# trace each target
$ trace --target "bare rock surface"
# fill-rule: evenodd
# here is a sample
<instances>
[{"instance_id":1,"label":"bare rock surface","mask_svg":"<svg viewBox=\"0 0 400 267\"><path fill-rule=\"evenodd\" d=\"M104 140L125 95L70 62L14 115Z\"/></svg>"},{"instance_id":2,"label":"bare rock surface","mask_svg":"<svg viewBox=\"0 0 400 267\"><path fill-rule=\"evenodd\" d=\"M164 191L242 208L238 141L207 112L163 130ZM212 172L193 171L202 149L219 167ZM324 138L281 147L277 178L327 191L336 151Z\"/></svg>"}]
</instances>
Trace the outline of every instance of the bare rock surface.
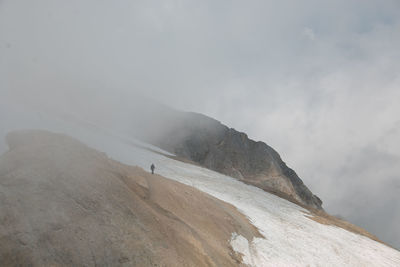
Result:
<instances>
[{"instance_id":1,"label":"bare rock surface","mask_svg":"<svg viewBox=\"0 0 400 267\"><path fill-rule=\"evenodd\" d=\"M193 188L146 172L139 168L121 164L67 136L43 131L22 131L9 134L7 138L10 150L0 157L0 262L2 266L232 266L241 265L241 255L235 254L229 244L232 233L238 233L250 241L260 235L244 216L232 206Z\"/></svg>"},{"instance_id":2,"label":"bare rock surface","mask_svg":"<svg viewBox=\"0 0 400 267\"><path fill-rule=\"evenodd\" d=\"M295 171L288 167L277 152L265 143L253 141L244 133L239 132L222 124L218 121L201 114L177 111L161 106L152 106L151 113L152 122L140 121L135 124L144 126L136 130L138 137L178 156L192 161L212 170L225 174L273 193L276 193L294 201L313 208L322 209L322 201L312 193L298 176Z\"/></svg>"}]
</instances>

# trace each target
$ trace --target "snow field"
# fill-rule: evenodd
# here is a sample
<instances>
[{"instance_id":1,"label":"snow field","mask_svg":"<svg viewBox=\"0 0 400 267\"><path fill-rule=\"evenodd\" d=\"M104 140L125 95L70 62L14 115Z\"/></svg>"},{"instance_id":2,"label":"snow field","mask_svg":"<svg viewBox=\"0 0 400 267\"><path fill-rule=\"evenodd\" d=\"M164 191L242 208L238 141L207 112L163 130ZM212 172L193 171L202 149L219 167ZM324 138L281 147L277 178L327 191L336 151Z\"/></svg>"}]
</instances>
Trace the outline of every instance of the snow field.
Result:
<instances>
[{"instance_id":1,"label":"snow field","mask_svg":"<svg viewBox=\"0 0 400 267\"><path fill-rule=\"evenodd\" d=\"M207 169L177 161L145 149L144 147L166 154L168 153L157 148L119 134L85 123L51 117L47 112L40 114L31 114L32 118L23 117L20 121L15 120L11 122L4 120L0 130L1 137L0 150L1 154L5 151L4 136L8 131L21 128L39 128L66 134L76 138L91 147L106 153L109 157L129 165L136 165L148 170L152 162L156 167L156 173L185 184L189 185L237 207L258 229L265 238L255 238L249 241L233 232L230 242L233 249L238 252L243 254L243 262L252 266L400 266L400 252L366 237L355 234L335 226L322 225L306 217L307 211L294 204L253 186L244 184L234 179Z\"/></svg>"}]
</instances>

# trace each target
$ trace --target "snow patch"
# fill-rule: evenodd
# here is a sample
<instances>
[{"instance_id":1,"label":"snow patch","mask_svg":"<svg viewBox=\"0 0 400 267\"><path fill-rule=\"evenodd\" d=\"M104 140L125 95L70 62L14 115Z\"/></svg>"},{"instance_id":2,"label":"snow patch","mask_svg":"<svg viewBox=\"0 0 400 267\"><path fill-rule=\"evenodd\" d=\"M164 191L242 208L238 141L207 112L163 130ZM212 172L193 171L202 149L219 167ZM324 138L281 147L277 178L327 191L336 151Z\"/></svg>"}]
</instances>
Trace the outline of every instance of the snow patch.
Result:
<instances>
[{"instance_id":1,"label":"snow patch","mask_svg":"<svg viewBox=\"0 0 400 267\"><path fill-rule=\"evenodd\" d=\"M234 251L242 255L242 259L245 264L249 265L254 266L253 258L250 252L250 246L248 240L244 237L240 235L239 235L235 232L236 233L232 233L230 243Z\"/></svg>"}]
</instances>

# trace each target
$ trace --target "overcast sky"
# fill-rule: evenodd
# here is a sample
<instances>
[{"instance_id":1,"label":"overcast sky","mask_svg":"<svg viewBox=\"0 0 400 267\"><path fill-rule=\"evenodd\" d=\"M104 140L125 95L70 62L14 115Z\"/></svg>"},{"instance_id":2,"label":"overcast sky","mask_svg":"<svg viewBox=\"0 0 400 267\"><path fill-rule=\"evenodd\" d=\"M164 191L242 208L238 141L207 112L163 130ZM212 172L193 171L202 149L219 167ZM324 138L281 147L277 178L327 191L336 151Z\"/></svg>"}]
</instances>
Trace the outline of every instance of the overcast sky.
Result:
<instances>
[{"instance_id":1,"label":"overcast sky","mask_svg":"<svg viewBox=\"0 0 400 267\"><path fill-rule=\"evenodd\" d=\"M0 0L0 97L4 98L12 92L20 92L28 98L41 93L43 89L55 91L62 95L72 92L90 95L94 92L113 94L139 92L179 109L203 113L274 147L304 181L323 201L326 209L364 227L382 239L400 249L400 133L400 4L399 0L263 1L211 1L53 0Z\"/></svg>"}]
</instances>

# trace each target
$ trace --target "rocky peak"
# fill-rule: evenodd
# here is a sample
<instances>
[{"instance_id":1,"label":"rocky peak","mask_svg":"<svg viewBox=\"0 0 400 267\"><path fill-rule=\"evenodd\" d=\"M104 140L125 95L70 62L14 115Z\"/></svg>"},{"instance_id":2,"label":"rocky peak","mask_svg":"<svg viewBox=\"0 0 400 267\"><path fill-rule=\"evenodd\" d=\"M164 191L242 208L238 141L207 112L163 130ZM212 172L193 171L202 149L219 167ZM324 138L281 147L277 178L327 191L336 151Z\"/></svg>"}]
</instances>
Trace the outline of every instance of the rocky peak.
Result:
<instances>
[{"instance_id":1,"label":"rocky peak","mask_svg":"<svg viewBox=\"0 0 400 267\"><path fill-rule=\"evenodd\" d=\"M309 190L295 172L285 164L277 152L267 144L249 139L245 133L239 132L222 124L218 121L201 114L171 110L165 108L156 121L157 129L152 126L153 132L158 134L139 133L139 137L176 155L195 162L207 168L233 177L246 183L254 185L270 192L276 193L296 202L318 209L322 209L322 201Z\"/></svg>"}]
</instances>

